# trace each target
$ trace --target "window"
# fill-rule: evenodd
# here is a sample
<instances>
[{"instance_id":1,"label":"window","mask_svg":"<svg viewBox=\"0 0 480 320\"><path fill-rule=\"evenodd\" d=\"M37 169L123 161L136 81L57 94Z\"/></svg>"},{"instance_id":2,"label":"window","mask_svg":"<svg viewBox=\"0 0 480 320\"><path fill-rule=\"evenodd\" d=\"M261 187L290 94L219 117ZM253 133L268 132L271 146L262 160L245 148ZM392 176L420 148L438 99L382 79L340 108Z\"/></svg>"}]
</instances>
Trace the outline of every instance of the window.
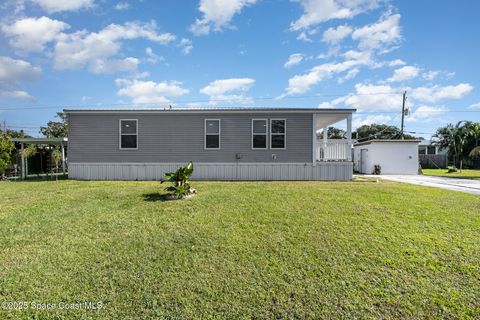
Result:
<instances>
[{"instance_id":1,"label":"window","mask_svg":"<svg viewBox=\"0 0 480 320\"><path fill-rule=\"evenodd\" d=\"M120 149L137 149L138 146L137 142L138 134L138 120L134 119L127 119L125 120L120 120Z\"/></svg>"},{"instance_id":2,"label":"window","mask_svg":"<svg viewBox=\"0 0 480 320\"><path fill-rule=\"evenodd\" d=\"M426 154L426 146L419 146L419 151L418 153L422 155Z\"/></svg>"},{"instance_id":3,"label":"window","mask_svg":"<svg viewBox=\"0 0 480 320\"><path fill-rule=\"evenodd\" d=\"M273 149L285 149L285 145L286 143L285 139L286 133L286 120L284 119L270 119L270 148Z\"/></svg>"},{"instance_id":4,"label":"window","mask_svg":"<svg viewBox=\"0 0 480 320\"><path fill-rule=\"evenodd\" d=\"M435 155L436 153L436 147L434 146L428 146L427 150L427 154L431 155Z\"/></svg>"},{"instance_id":5,"label":"window","mask_svg":"<svg viewBox=\"0 0 480 320\"><path fill-rule=\"evenodd\" d=\"M205 149L220 149L220 120L218 119L206 119L205 122Z\"/></svg>"},{"instance_id":6,"label":"window","mask_svg":"<svg viewBox=\"0 0 480 320\"><path fill-rule=\"evenodd\" d=\"M252 149L267 149L267 119L252 119Z\"/></svg>"}]
</instances>

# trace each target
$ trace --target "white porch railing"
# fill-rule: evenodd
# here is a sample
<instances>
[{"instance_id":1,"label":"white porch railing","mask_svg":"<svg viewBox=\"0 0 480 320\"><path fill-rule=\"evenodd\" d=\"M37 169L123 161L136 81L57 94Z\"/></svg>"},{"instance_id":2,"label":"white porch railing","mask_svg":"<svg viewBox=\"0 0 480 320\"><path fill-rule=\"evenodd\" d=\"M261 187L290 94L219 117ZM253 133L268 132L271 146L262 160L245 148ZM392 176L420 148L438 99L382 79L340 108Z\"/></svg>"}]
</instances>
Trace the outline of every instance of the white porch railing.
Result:
<instances>
[{"instance_id":1,"label":"white porch railing","mask_svg":"<svg viewBox=\"0 0 480 320\"><path fill-rule=\"evenodd\" d=\"M319 140L316 144L316 161L349 161L351 158L351 147L347 139L330 139L325 142Z\"/></svg>"}]
</instances>

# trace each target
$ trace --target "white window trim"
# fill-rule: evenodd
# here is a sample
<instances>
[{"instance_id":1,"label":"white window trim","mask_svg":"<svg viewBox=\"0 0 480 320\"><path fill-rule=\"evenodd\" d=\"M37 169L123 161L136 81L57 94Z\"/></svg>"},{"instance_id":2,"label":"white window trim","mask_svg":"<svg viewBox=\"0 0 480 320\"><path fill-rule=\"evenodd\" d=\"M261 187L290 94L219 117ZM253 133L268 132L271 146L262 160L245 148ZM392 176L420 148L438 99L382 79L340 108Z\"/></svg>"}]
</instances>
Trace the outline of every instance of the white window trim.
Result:
<instances>
[{"instance_id":1,"label":"white window trim","mask_svg":"<svg viewBox=\"0 0 480 320\"><path fill-rule=\"evenodd\" d=\"M221 148L221 119L205 119L204 122L204 150L220 150ZM219 147L217 148L207 148L206 144L207 130L207 121L218 121L219 127L218 133L219 141ZM211 135L218 135L216 134L208 134Z\"/></svg>"},{"instance_id":2,"label":"white window trim","mask_svg":"<svg viewBox=\"0 0 480 320\"><path fill-rule=\"evenodd\" d=\"M275 150L285 150L286 148L286 139L287 123L286 119L282 118L271 118L270 121L270 128L269 133L270 133L269 137L270 143L270 149ZM274 120L279 120L284 121L284 133L272 133L272 121L276 121ZM284 137L284 147L282 148L277 148L272 146L272 135L283 135Z\"/></svg>"},{"instance_id":3,"label":"white window trim","mask_svg":"<svg viewBox=\"0 0 480 320\"><path fill-rule=\"evenodd\" d=\"M268 125L268 119L266 118L253 118L251 122L251 149L254 150L266 150L268 149L269 141L268 143L269 137L269 133L268 135L269 130ZM254 144L253 143L254 139L254 135L265 135L266 144L265 148L254 148ZM264 121L266 126L265 134L261 133L254 133L253 128L254 130L254 124L253 126L254 121Z\"/></svg>"},{"instance_id":4,"label":"white window trim","mask_svg":"<svg viewBox=\"0 0 480 320\"><path fill-rule=\"evenodd\" d=\"M138 119L119 119L119 150L138 150L139 141L138 140ZM121 141L122 135L134 135L132 134L122 134L122 121L135 121L136 123L136 134L135 132L136 140L136 148L122 148L121 144L122 140Z\"/></svg>"}]
</instances>

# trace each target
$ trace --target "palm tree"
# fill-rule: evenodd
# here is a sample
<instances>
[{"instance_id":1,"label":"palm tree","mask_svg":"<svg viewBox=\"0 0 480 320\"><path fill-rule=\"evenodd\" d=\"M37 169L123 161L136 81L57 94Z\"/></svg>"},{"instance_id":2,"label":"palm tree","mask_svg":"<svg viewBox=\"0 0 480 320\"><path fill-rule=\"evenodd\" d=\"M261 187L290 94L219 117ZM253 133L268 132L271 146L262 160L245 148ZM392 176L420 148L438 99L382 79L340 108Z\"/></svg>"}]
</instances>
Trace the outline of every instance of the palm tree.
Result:
<instances>
[{"instance_id":1,"label":"palm tree","mask_svg":"<svg viewBox=\"0 0 480 320\"><path fill-rule=\"evenodd\" d=\"M467 124L466 122L467 134L470 142L469 146L471 149L468 155L469 155L470 158L474 158L480 155L480 122L468 122Z\"/></svg>"},{"instance_id":2,"label":"palm tree","mask_svg":"<svg viewBox=\"0 0 480 320\"><path fill-rule=\"evenodd\" d=\"M460 160L465 143L466 139L466 130L465 126L462 126L462 122L466 121L460 121L455 125L449 124L445 127L439 128L433 136L436 139L435 144L439 146L440 148L445 149L453 156L454 166L456 167Z\"/></svg>"}]
</instances>

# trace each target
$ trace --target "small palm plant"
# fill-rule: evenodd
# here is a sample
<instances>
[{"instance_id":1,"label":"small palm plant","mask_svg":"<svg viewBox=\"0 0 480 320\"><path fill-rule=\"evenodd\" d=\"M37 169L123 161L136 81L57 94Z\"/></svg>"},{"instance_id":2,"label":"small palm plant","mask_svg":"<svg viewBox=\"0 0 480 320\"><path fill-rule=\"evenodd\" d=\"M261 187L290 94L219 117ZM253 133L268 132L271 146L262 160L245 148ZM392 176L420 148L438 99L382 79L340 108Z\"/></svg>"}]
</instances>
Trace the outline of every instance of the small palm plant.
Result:
<instances>
[{"instance_id":1,"label":"small palm plant","mask_svg":"<svg viewBox=\"0 0 480 320\"><path fill-rule=\"evenodd\" d=\"M177 198L183 198L188 195L196 193L196 190L190 186L189 179L193 172L194 168L192 162L190 161L187 166L178 168L175 172L171 172L165 173L165 180L160 183L167 181L172 183L172 185L165 188L165 190L169 192Z\"/></svg>"}]
</instances>

